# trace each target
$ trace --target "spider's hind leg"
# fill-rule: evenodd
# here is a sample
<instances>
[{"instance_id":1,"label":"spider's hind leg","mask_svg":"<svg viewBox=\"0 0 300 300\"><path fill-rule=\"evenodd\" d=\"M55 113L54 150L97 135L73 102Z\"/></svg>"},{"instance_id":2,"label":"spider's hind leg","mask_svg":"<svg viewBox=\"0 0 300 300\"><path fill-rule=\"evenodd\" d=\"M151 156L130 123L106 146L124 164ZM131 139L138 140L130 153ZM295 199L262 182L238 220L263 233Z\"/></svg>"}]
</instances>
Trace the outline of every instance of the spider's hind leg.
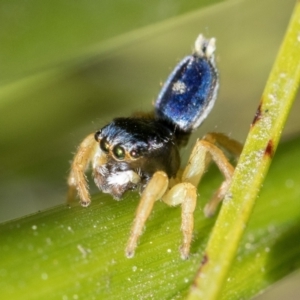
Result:
<instances>
[{"instance_id":1,"label":"spider's hind leg","mask_svg":"<svg viewBox=\"0 0 300 300\"><path fill-rule=\"evenodd\" d=\"M214 144L220 145L221 147L225 149L237 158L239 157L242 151L243 147L243 145L239 142L235 140L230 138L226 135L222 133L212 132L211 133L207 133L202 139Z\"/></svg>"},{"instance_id":2,"label":"spider's hind leg","mask_svg":"<svg viewBox=\"0 0 300 300\"><path fill-rule=\"evenodd\" d=\"M236 141L229 138L227 136L220 133L209 133L201 140L197 140L187 164L182 176L182 181L191 183L195 186L198 186L202 176L206 170L207 166L211 159L216 163L219 169L225 178L219 189L215 193L210 201L205 207L204 212L206 216L210 216L214 214L218 205L224 197L230 185L234 169L221 149L214 144L218 144L238 157L242 149L242 145Z\"/></svg>"}]
</instances>

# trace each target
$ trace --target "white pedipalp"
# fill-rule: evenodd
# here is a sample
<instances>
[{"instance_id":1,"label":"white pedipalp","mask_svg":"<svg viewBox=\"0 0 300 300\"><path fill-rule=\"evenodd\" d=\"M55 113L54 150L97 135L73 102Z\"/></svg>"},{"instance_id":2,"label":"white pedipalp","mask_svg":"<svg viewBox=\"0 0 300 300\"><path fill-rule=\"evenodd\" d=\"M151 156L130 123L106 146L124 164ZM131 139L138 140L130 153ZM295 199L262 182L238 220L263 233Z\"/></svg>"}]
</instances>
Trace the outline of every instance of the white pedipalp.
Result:
<instances>
[{"instance_id":1,"label":"white pedipalp","mask_svg":"<svg viewBox=\"0 0 300 300\"><path fill-rule=\"evenodd\" d=\"M102 150L98 147L97 146L97 150L95 152L92 162L92 168L95 169L100 166L104 165L105 164L107 160L105 155Z\"/></svg>"}]
</instances>

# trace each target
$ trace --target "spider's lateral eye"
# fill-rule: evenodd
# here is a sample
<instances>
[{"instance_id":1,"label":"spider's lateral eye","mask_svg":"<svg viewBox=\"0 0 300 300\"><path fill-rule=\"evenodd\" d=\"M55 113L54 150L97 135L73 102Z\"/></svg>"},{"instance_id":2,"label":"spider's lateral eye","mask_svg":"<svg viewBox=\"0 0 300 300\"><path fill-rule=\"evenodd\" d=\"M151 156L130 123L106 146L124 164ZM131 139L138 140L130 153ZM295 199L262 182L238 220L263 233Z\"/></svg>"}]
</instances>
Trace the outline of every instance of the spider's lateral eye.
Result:
<instances>
[{"instance_id":1,"label":"spider's lateral eye","mask_svg":"<svg viewBox=\"0 0 300 300\"><path fill-rule=\"evenodd\" d=\"M137 149L133 149L135 150L131 150L130 155L131 157L136 159L136 158L140 157L141 154L139 150Z\"/></svg>"},{"instance_id":2,"label":"spider's lateral eye","mask_svg":"<svg viewBox=\"0 0 300 300\"><path fill-rule=\"evenodd\" d=\"M100 142L100 147L103 152L108 153L109 149L109 144L105 138L103 138Z\"/></svg>"},{"instance_id":3,"label":"spider's lateral eye","mask_svg":"<svg viewBox=\"0 0 300 300\"><path fill-rule=\"evenodd\" d=\"M125 157L125 150L119 145L115 146L113 149L113 153L116 158L120 160L124 159Z\"/></svg>"}]
</instances>

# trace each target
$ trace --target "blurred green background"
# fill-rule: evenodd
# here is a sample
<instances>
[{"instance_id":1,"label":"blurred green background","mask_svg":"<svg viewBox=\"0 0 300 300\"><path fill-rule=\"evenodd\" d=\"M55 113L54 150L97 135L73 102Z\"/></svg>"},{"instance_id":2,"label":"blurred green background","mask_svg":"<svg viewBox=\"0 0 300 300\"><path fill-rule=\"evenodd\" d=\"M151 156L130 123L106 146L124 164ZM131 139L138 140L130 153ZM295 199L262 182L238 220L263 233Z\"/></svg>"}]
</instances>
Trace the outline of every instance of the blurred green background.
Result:
<instances>
[{"instance_id":1,"label":"blurred green background","mask_svg":"<svg viewBox=\"0 0 300 300\"><path fill-rule=\"evenodd\" d=\"M73 153L81 140L88 134L100 128L116 116L126 116L135 111L150 110L160 88L159 84L165 80L172 68L181 57L190 53L196 36L200 33L217 38L217 63L220 71L221 85L219 97L215 108L205 123L194 135L194 139L210 131L224 132L241 141L245 140L265 83L283 37L295 0L186 1L156 0L146 2L129 0L99 1L92 0L78 1L63 0L59 1L17 1L1 0L0 5L0 194L0 218L1 222L64 203L66 191L66 179ZM298 98L293 108L284 133L285 139L299 135L300 129L299 111L300 105Z\"/></svg>"},{"instance_id":2,"label":"blurred green background","mask_svg":"<svg viewBox=\"0 0 300 300\"><path fill-rule=\"evenodd\" d=\"M195 38L200 32L217 38L217 61L221 78L221 87L217 104L210 116L195 136L200 136L209 131L219 131L224 132L239 140L244 141L262 92L263 87L283 36L294 4L293 0L283 1L214 1L179 1L157 0L147 4L136 1L64 1L0 1L0 123L0 220L4 221L65 202L66 180L72 155L78 144L87 134L96 130L107 123L115 116L126 116L135 111L151 109L162 82L179 59L191 51ZM285 135L293 135L299 132L300 125L296 111L300 109L297 102L288 123Z\"/></svg>"}]
</instances>

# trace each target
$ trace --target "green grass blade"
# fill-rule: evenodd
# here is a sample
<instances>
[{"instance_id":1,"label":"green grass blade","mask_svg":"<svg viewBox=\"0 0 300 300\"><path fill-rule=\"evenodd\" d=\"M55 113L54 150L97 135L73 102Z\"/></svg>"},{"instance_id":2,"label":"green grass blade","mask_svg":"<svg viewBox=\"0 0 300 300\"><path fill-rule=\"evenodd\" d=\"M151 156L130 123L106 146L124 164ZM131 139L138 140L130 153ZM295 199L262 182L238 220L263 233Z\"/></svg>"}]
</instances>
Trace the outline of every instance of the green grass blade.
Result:
<instances>
[{"instance_id":1,"label":"green grass blade","mask_svg":"<svg viewBox=\"0 0 300 300\"><path fill-rule=\"evenodd\" d=\"M243 233L248 222L251 212L277 146L279 139L298 88L300 80L300 5L297 1L287 32L263 93L262 98L237 167L234 174L232 185L223 202L222 208L208 243L197 277L189 295L188 299L203 299L210 300L219 298Z\"/></svg>"}]
</instances>

